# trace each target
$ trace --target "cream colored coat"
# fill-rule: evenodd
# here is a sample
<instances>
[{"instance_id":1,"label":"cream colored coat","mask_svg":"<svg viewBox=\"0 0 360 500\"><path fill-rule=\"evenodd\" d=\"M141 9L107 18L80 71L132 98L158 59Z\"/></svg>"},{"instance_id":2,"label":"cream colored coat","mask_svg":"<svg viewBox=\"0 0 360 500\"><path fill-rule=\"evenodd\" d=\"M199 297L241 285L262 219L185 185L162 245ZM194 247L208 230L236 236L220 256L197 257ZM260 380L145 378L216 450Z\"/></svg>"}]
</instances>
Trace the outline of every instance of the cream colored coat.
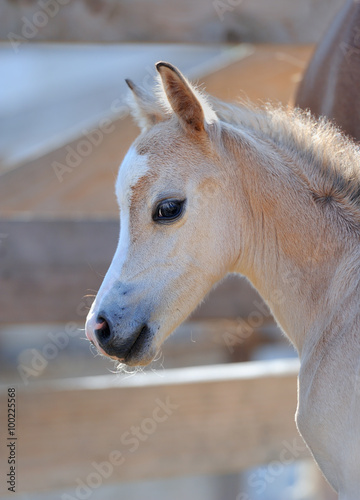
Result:
<instances>
[{"instance_id":1,"label":"cream colored coat","mask_svg":"<svg viewBox=\"0 0 360 500\"><path fill-rule=\"evenodd\" d=\"M88 316L87 335L101 352L129 365L147 364L154 358L164 340L195 308L214 284L228 273L240 273L246 276L266 300L280 326L297 348L301 362L299 378L299 401L296 419L300 431L328 480L337 491L341 500L360 500L360 327L359 304L360 252L360 151L326 122L314 122L303 112L268 108L259 110L244 106L231 106L200 95L173 66L167 63L157 63L162 91L152 96L128 81L133 93L133 112L142 130L120 167L116 190L120 208L121 228L119 245L110 268ZM168 224L153 220L162 200L183 200L182 215Z\"/></svg>"}]
</instances>

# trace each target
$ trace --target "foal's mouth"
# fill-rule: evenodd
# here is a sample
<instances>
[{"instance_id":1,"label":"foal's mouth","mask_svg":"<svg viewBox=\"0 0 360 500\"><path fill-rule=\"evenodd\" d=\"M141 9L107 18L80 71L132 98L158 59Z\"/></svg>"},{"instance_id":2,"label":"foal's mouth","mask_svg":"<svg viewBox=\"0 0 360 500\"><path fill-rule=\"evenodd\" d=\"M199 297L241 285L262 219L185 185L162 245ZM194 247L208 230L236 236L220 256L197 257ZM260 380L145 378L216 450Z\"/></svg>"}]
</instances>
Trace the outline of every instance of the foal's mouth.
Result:
<instances>
[{"instance_id":1,"label":"foal's mouth","mask_svg":"<svg viewBox=\"0 0 360 500\"><path fill-rule=\"evenodd\" d=\"M122 359L118 358L118 359L126 364L130 365L133 360L138 358L145 345L148 340L150 335L150 331L149 326L145 324L141 329L137 335L134 342L130 348L127 354Z\"/></svg>"},{"instance_id":2,"label":"foal's mouth","mask_svg":"<svg viewBox=\"0 0 360 500\"><path fill-rule=\"evenodd\" d=\"M153 332L147 324L142 324L136 332L129 337L124 339L115 334L111 342L104 346L98 339L94 339L88 336L90 343L97 349L99 353L114 360L129 366L144 365L150 363L155 356L156 353L153 346Z\"/></svg>"}]
</instances>

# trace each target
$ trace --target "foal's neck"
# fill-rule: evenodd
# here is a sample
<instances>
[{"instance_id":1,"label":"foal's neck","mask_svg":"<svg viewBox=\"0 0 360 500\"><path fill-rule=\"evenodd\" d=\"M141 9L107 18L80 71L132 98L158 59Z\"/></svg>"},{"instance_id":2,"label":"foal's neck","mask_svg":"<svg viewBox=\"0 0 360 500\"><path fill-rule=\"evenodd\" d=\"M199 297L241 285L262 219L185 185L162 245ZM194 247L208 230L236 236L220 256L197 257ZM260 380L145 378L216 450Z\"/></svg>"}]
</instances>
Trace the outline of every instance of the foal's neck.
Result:
<instances>
[{"instance_id":1,"label":"foal's neck","mask_svg":"<svg viewBox=\"0 0 360 500\"><path fill-rule=\"evenodd\" d=\"M236 139L234 131L229 131L233 136L233 155L237 148L234 171L237 201L237 206L246 208L239 213L242 245L239 259L235 270L247 276L268 304L279 324L295 345L301 356L304 347L316 341L316 336L321 334L332 313L334 299L332 288L340 266L344 266L352 251L353 243L350 238L344 242L344 234L330 218L325 216L323 209L314 201L304 179L296 173L301 169L301 165L296 165L296 160L278 145L250 135Z\"/></svg>"}]
</instances>

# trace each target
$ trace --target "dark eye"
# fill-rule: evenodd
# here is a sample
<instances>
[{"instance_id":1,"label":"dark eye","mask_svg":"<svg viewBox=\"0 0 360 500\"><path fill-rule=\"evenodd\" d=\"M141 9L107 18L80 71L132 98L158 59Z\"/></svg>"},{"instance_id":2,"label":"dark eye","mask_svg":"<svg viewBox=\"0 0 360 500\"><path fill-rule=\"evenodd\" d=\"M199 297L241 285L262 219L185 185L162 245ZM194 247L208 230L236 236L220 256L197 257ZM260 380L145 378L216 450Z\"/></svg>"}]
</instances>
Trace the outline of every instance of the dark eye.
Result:
<instances>
[{"instance_id":1,"label":"dark eye","mask_svg":"<svg viewBox=\"0 0 360 500\"><path fill-rule=\"evenodd\" d=\"M183 212L184 200L167 199L163 201L158 204L154 213L153 218L154 221L168 223L173 221L179 218Z\"/></svg>"}]
</instances>

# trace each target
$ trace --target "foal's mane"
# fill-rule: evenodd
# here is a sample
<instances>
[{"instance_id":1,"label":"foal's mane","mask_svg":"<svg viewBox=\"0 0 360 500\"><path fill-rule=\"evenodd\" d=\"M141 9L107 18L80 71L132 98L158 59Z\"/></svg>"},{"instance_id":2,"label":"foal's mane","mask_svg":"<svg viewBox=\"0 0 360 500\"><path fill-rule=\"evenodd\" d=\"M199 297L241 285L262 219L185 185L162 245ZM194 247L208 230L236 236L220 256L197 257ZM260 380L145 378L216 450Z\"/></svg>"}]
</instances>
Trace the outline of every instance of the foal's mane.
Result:
<instances>
[{"instance_id":1,"label":"foal's mane","mask_svg":"<svg viewBox=\"0 0 360 500\"><path fill-rule=\"evenodd\" d=\"M310 113L299 109L277 107L267 104L260 108L248 102L243 102L238 105L225 103L211 97L211 104L220 120L240 129L244 128L265 140L270 140L294 159L294 163L298 169L297 173L306 183L311 191L315 201L325 206L333 206L341 219L353 228L360 229L360 147L346 136L329 121L324 118L316 121Z\"/></svg>"}]
</instances>

